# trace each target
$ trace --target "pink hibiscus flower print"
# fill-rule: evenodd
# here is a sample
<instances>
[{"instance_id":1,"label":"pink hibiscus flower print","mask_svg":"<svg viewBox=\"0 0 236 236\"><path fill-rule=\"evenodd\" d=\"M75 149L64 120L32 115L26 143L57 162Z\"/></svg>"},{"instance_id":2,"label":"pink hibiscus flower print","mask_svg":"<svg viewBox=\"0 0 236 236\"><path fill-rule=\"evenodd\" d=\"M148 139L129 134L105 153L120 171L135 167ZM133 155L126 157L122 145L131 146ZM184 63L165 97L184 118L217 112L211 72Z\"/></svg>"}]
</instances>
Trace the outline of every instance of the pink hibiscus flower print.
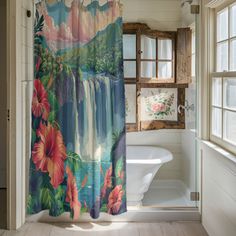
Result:
<instances>
[{"instance_id":1,"label":"pink hibiscus flower print","mask_svg":"<svg viewBox=\"0 0 236 236\"><path fill-rule=\"evenodd\" d=\"M43 172L48 172L51 179L50 182L54 188L57 188L62 182L64 178L64 162L66 158L66 149L64 144L62 135L60 131L49 124L47 126L41 123L38 130L37 128L36 134L40 139L40 141L34 144L32 155L32 160L35 165L37 170L41 170Z\"/></svg>"},{"instance_id":2,"label":"pink hibiscus flower print","mask_svg":"<svg viewBox=\"0 0 236 236\"><path fill-rule=\"evenodd\" d=\"M122 189L122 185L117 185L119 186L116 186L110 194L108 200L108 204L107 206L109 215L110 214L117 214L119 211L122 204L122 199L124 192Z\"/></svg>"},{"instance_id":3,"label":"pink hibiscus flower print","mask_svg":"<svg viewBox=\"0 0 236 236\"><path fill-rule=\"evenodd\" d=\"M110 166L110 167L106 172L104 180L104 184L101 192L102 194L103 199L105 197L107 188L111 188L112 184L112 178L111 180L112 172L112 166Z\"/></svg>"},{"instance_id":4,"label":"pink hibiscus flower print","mask_svg":"<svg viewBox=\"0 0 236 236\"><path fill-rule=\"evenodd\" d=\"M75 220L79 218L80 214L81 204L78 199L78 191L76 183L76 181L75 177L74 177L72 172L68 166L66 168L67 177L68 175L67 182L66 200L66 202L70 203L70 207L73 211L73 219Z\"/></svg>"},{"instance_id":5,"label":"pink hibiscus flower print","mask_svg":"<svg viewBox=\"0 0 236 236\"><path fill-rule=\"evenodd\" d=\"M39 79L36 79L34 82L34 87L32 103L32 112L35 117L40 117L41 115L43 119L46 120L47 120L49 115L50 109L50 105L48 101L48 95L43 85Z\"/></svg>"}]
</instances>

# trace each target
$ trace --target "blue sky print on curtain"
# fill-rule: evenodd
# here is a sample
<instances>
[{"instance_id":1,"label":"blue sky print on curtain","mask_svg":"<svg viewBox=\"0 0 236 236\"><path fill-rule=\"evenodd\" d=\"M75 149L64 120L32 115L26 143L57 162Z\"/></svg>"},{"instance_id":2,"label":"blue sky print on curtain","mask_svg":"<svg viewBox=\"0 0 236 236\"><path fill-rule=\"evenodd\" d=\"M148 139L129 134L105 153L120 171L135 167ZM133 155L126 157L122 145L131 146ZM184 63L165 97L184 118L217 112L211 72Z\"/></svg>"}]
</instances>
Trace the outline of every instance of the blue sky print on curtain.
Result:
<instances>
[{"instance_id":1,"label":"blue sky print on curtain","mask_svg":"<svg viewBox=\"0 0 236 236\"><path fill-rule=\"evenodd\" d=\"M78 219L81 213L89 212L92 218L99 218L99 212L106 212L113 215L121 214L126 211L125 135L125 107L122 52L122 22L120 5L115 1L109 1L101 7L96 0L86 6L81 5L80 1L74 0L69 8L62 1L51 5L43 1L37 4L34 28L34 87L32 103L32 136L28 206L28 213L32 215L48 208L50 216L58 216L64 212L70 212L73 219Z\"/></svg>"}]
</instances>

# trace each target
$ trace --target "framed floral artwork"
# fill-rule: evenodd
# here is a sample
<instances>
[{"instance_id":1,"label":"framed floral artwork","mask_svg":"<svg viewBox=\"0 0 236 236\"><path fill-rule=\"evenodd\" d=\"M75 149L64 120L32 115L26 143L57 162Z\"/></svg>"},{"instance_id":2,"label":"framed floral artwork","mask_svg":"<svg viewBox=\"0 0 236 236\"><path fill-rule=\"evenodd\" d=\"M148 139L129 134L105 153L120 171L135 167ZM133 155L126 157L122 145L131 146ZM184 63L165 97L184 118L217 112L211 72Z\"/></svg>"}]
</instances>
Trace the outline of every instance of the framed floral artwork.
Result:
<instances>
[{"instance_id":1,"label":"framed floral artwork","mask_svg":"<svg viewBox=\"0 0 236 236\"><path fill-rule=\"evenodd\" d=\"M178 121L177 105L178 103L178 89L176 88L142 88L141 91L141 121L153 121L157 120L174 121Z\"/></svg>"}]
</instances>

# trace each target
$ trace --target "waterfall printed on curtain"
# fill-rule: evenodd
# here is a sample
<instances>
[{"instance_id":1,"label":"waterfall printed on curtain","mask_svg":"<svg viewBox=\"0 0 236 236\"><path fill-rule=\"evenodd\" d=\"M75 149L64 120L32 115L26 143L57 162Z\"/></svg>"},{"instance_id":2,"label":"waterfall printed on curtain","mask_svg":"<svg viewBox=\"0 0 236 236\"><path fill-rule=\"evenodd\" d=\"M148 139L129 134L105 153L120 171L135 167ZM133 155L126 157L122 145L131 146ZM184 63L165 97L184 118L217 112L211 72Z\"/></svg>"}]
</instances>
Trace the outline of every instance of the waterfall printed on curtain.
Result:
<instances>
[{"instance_id":1,"label":"waterfall printed on curtain","mask_svg":"<svg viewBox=\"0 0 236 236\"><path fill-rule=\"evenodd\" d=\"M125 146L125 105L123 72L122 27L121 6L115 0L100 6L98 1L93 1L85 7L79 0L74 0L69 7L62 1L51 3L44 1L36 4L36 12L34 28L34 86L32 102L32 139L29 178L29 191L27 207L28 214L34 214L47 209L51 216L58 216L65 212L70 212L70 216L74 219L78 219L81 213L87 212L94 218L98 218L101 211L114 215L120 214L126 211L126 176L125 165L126 161Z\"/></svg>"}]
</instances>

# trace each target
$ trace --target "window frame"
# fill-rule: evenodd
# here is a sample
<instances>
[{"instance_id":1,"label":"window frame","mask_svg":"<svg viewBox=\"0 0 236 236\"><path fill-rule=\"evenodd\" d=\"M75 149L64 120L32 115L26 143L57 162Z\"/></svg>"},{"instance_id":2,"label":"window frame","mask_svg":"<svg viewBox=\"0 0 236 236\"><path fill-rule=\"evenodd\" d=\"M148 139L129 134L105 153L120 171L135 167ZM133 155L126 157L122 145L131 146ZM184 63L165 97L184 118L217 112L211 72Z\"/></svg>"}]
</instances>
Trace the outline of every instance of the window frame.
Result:
<instances>
[{"instance_id":1,"label":"window frame","mask_svg":"<svg viewBox=\"0 0 236 236\"><path fill-rule=\"evenodd\" d=\"M167 32L163 31L151 30L146 24L138 23L123 23L123 34L136 34L136 81L132 78L124 78L126 84L136 84L136 123L126 123L126 128L127 132L131 132L148 130L167 129L185 129L185 112L177 113L177 121L160 120L146 121L141 121L141 88L177 88L178 99L177 106L182 105L184 106L185 100L185 90L188 86L188 83L183 84L178 84L176 77L176 40L177 32ZM172 38L172 51L173 69L172 73L174 77L168 81L168 83L166 79L161 79L161 81L155 80L145 78L141 78L141 35L153 35L157 38L158 37L164 39Z\"/></svg>"},{"instance_id":2,"label":"window frame","mask_svg":"<svg viewBox=\"0 0 236 236\"><path fill-rule=\"evenodd\" d=\"M231 29L230 25L231 21L230 8L234 5L236 5L236 0L233 1L228 1L220 6L214 9L213 19L214 35L213 40L214 38L214 53L212 54L213 58L213 70L210 74L209 93L209 99L210 103L209 110L209 115L210 113L209 119L210 141L217 144L223 148L235 154L236 154L236 145L229 141L225 137L225 118L224 111L233 111L236 115L236 110L227 108L224 105L224 79L236 79L236 70L231 72L230 67L230 41L236 38L236 36L231 37ZM228 7L228 35L227 39L217 41L217 15L221 12ZM217 72L217 48L218 44L224 42L228 42L228 70L226 71ZM213 105L213 78L217 78L221 79L221 92L222 96L221 101L221 106ZM213 133L213 120L212 122L213 114L213 108L217 108L221 109L221 137L219 137Z\"/></svg>"},{"instance_id":3,"label":"window frame","mask_svg":"<svg viewBox=\"0 0 236 236\"><path fill-rule=\"evenodd\" d=\"M168 32L152 30L145 30L140 32L140 37L142 36L142 35L155 39L156 43L156 59L142 59L141 56L142 52L141 49L141 45L136 45L140 47L139 49L138 47L138 52L140 55L140 60L138 61L140 69L139 81L143 83L157 83L162 84L171 83L175 83L176 79L175 78L176 74L175 69L176 62L175 57L176 57L175 53L176 43L176 33L174 32ZM158 54L158 41L159 39L164 40L171 40L172 44L172 58L170 59L159 59ZM141 63L146 61L147 62L155 62L156 64L156 77L151 78L143 77L141 75ZM162 78L158 77L159 68L158 64L160 63L158 62L171 62L172 74L173 75L169 78ZM141 42L141 38L140 38L140 42Z\"/></svg>"}]
</instances>

